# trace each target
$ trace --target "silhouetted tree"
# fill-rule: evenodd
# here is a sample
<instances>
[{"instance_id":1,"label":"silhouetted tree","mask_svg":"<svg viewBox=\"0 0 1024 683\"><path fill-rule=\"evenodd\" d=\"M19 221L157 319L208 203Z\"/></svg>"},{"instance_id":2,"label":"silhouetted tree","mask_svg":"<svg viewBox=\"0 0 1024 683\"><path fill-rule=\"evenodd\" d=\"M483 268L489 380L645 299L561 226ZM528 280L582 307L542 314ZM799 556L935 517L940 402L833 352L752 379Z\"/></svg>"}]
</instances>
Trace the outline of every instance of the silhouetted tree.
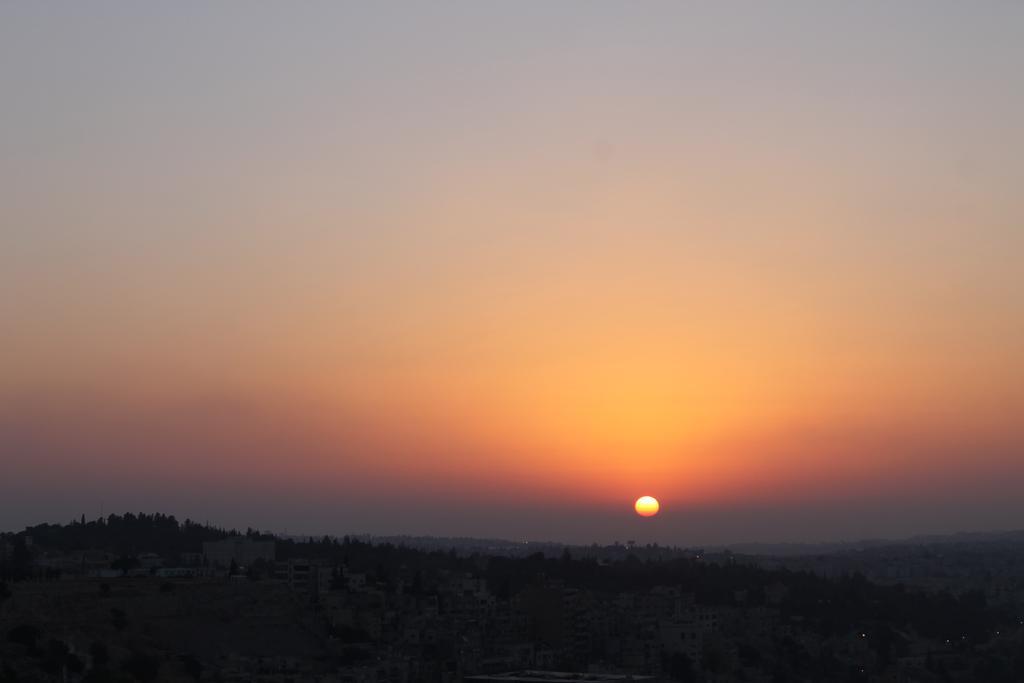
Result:
<instances>
[{"instance_id":1,"label":"silhouetted tree","mask_svg":"<svg viewBox=\"0 0 1024 683\"><path fill-rule=\"evenodd\" d=\"M118 631L123 631L127 626L128 622L126 613L122 610L118 608L112 608L110 612L112 626Z\"/></svg>"},{"instance_id":2,"label":"silhouetted tree","mask_svg":"<svg viewBox=\"0 0 1024 683\"><path fill-rule=\"evenodd\" d=\"M7 635L8 642L18 644L23 646L30 650L35 650L37 642L41 636L41 632L36 626L29 624L20 624L10 629Z\"/></svg>"},{"instance_id":3,"label":"silhouetted tree","mask_svg":"<svg viewBox=\"0 0 1024 683\"><path fill-rule=\"evenodd\" d=\"M156 656L137 652L130 655L122 664L121 668L135 679L141 681L151 681L156 680L159 675L160 669L160 661Z\"/></svg>"},{"instance_id":4,"label":"silhouetted tree","mask_svg":"<svg viewBox=\"0 0 1024 683\"><path fill-rule=\"evenodd\" d=\"M97 641L90 646L90 657L93 669L104 669L108 666L110 661L108 648L104 643Z\"/></svg>"},{"instance_id":5,"label":"silhouetted tree","mask_svg":"<svg viewBox=\"0 0 1024 683\"><path fill-rule=\"evenodd\" d=\"M111 569L123 572L122 575L126 575L131 570L140 566L140 561L135 557L127 556L123 556L111 562Z\"/></svg>"},{"instance_id":6,"label":"silhouetted tree","mask_svg":"<svg viewBox=\"0 0 1024 683\"><path fill-rule=\"evenodd\" d=\"M692 661L685 654L676 652L667 657L664 667L670 678L674 681L678 681L684 683L696 683L697 677Z\"/></svg>"},{"instance_id":7,"label":"silhouetted tree","mask_svg":"<svg viewBox=\"0 0 1024 683\"><path fill-rule=\"evenodd\" d=\"M41 654L39 665L42 670L52 675L59 673L66 666L69 653L68 645L63 641L56 639L50 639L47 643Z\"/></svg>"},{"instance_id":8,"label":"silhouetted tree","mask_svg":"<svg viewBox=\"0 0 1024 683\"><path fill-rule=\"evenodd\" d=\"M201 679L204 667L200 661L193 656L189 655L182 655L181 659L183 667L188 675L197 681Z\"/></svg>"},{"instance_id":9,"label":"silhouetted tree","mask_svg":"<svg viewBox=\"0 0 1024 683\"><path fill-rule=\"evenodd\" d=\"M19 535L14 539L9 566L9 577L15 580L25 579L31 575L33 566L33 559L26 542L25 535Z\"/></svg>"}]
</instances>

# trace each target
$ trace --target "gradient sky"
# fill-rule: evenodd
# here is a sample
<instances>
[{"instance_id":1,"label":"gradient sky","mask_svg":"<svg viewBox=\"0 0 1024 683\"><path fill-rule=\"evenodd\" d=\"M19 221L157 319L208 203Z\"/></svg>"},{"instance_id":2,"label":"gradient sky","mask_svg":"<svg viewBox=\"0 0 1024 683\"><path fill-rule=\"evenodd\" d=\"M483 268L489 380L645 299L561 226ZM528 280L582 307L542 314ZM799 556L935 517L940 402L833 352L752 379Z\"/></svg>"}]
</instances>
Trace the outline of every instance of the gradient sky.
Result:
<instances>
[{"instance_id":1,"label":"gradient sky","mask_svg":"<svg viewBox=\"0 0 1024 683\"><path fill-rule=\"evenodd\" d=\"M852 538L1024 526L1024 2L776 3L3 3L0 15L0 529L133 509L302 533L373 532L591 541L632 540L679 543ZM631 513L632 499L647 492L662 500L663 514L643 521Z\"/></svg>"}]
</instances>

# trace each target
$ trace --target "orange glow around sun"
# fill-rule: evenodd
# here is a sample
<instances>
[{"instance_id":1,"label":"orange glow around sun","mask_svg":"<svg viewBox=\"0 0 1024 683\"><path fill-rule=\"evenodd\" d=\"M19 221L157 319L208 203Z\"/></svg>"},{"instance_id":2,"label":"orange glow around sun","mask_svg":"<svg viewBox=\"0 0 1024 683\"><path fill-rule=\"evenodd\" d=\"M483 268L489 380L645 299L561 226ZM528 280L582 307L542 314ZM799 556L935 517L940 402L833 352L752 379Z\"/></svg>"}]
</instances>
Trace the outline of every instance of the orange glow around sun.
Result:
<instances>
[{"instance_id":1,"label":"orange glow around sun","mask_svg":"<svg viewBox=\"0 0 1024 683\"><path fill-rule=\"evenodd\" d=\"M636 500L634 507L637 514L644 517L650 517L659 513L660 505L657 499L651 496L642 496Z\"/></svg>"}]
</instances>

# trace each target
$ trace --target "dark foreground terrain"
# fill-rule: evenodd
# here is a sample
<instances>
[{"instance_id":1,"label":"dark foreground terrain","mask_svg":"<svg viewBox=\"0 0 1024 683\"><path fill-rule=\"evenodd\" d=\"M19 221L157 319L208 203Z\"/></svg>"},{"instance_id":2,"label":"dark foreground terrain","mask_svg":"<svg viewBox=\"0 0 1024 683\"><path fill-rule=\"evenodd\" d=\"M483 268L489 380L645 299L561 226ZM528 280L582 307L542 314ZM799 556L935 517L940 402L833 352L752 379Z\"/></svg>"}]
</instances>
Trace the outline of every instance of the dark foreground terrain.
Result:
<instances>
[{"instance_id":1,"label":"dark foreground terrain","mask_svg":"<svg viewBox=\"0 0 1024 683\"><path fill-rule=\"evenodd\" d=\"M523 557L478 545L435 551L355 539L280 539L251 530L241 534L159 515L127 515L65 525L42 525L0 537L0 681L459 681L482 674L532 669L646 676L667 681L1024 681L1024 542L1017 540L917 545L785 559L624 545L546 550Z\"/></svg>"}]
</instances>

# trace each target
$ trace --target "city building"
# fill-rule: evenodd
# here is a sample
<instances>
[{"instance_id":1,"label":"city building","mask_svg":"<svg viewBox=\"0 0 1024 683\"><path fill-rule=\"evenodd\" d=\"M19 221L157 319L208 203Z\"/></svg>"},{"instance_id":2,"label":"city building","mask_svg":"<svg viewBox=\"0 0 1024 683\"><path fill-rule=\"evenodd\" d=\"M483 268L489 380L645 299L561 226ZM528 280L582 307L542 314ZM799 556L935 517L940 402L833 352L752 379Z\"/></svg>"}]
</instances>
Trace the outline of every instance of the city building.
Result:
<instances>
[{"instance_id":1,"label":"city building","mask_svg":"<svg viewBox=\"0 0 1024 683\"><path fill-rule=\"evenodd\" d=\"M213 567L229 568L232 561L241 566L247 566L258 560L275 561L275 541L255 541L251 539L242 537L234 537L223 540L203 543L203 555L207 564Z\"/></svg>"}]
</instances>

